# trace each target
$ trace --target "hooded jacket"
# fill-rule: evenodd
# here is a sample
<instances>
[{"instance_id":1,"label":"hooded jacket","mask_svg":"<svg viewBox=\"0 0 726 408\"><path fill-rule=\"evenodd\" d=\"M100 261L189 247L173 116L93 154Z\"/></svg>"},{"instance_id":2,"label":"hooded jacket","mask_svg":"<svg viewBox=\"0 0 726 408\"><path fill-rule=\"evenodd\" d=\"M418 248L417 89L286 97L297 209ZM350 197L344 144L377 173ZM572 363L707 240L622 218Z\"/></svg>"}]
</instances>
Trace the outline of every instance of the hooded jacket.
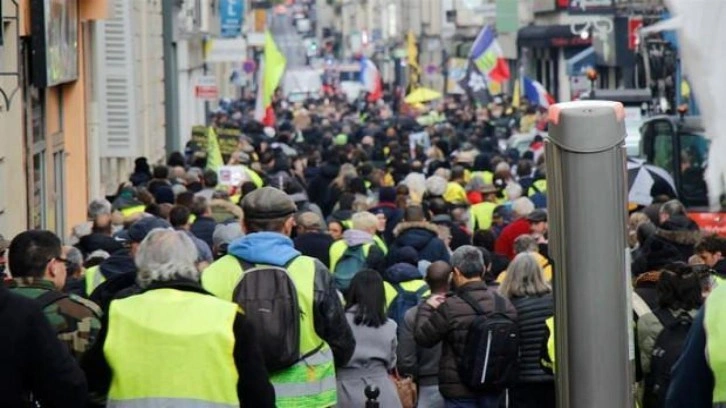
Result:
<instances>
[{"instance_id":1,"label":"hooded jacket","mask_svg":"<svg viewBox=\"0 0 726 408\"><path fill-rule=\"evenodd\" d=\"M297 236L294 240L294 247L304 255L318 259L325 265L330 265L330 257L329 253L330 247L334 242L332 237L328 234L321 232L307 232Z\"/></svg>"},{"instance_id":2,"label":"hooded jacket","mask_svg":"<svg viewBox=\"0 0 726 408\"><path fill-rule=\"evenodd\" d=\"M657 266L663 266L669 263L681 261L687 263L689 258L694 254L694 247L700 240L702 235L697 224L686 216L672 216L671 218L659 226L656 230L643 244L638 258L633 260L633 271L635 274L642 273L646 271L654 270L654 262L660 264ZM665 262L666 252L668 260Z\"/></svg>"},{"instance_id":3,"label":"hooded jacket","mask_svg":"<svg viewBox=\"0 0 726 408\"><path fill-rule=\"evenodd\" d=\"M427 303L422 303L419 307L415 323L414 336L417 344L422 347L432 347L442 342L442 352L439 368L439 390L446 399L474 398L483 394L473 392L461 382L458 372L458 362L464 351L467 335L476 314L473 308L455 293L449 297L435 309ZM473 281L457 289L458 293L465 292L479 304L485 312L489 313L494 310L494 296L501 296L488 288L486 283L482 281ZM516 321L517 315L516 309L509 300L505 298L505 314Z\"/></svg>"},{"instance_id":4,"label":"hooded jacket","mask_svg":"<svg viewBox=\"0 0 726 408\"><path fill-rule=\"evenodd\" d=\"M319 173L309 183L307 190L310 201L318 205L326 215L330 213L335 202L333 202L329 208L326 206L327 202L328 189L333 180L337 177L340 167L340 166L336 164L326 163L320 167Z\"/></svg>"},{"instance_id":5,"label":"hooded jacket","mask_svg":"<svg viewBox=\"0 0 726 408\"><path fill-rule=\"evenodd\" d=\"M385 280L393 284L397 284L413 280L422 280L423 278L417 267L409 263L399 262L401 263L396 263L387 268L383 276Z\"/></svg>"},{"instance_id":6,"label":"hooded jacket","mask_svg":"<svg viewBox=\"0 0 726 408\"><path fill-rule=\"evenodd\" d=\"M243 212L241 208L233 203L232 201L223 199L212 199L210 203L212 214L212 218L218 223L224 223L231 220L239 220L243 218Z\"/></svg>"},{"instance_id":7,"label":"hooded jacket","mask_svg":"<svg viewBox=\"0 0 726 408\"><path fill-rule=\"evenodd\" d=\"M344 314L338 294L334 287L331 274L325 265L315 259L315 275L313 299L314 323L316 333L330 345L334 355L336 365L341 366L349 360L355 348L355 341ZM294 248L293 240L283 234L272 232L257 232L239 238L231 243L227 253L252 264L264 264L278 266L286 266L292 259L302 254ZM215 270L213 263L204 273L220 273L225 272Z\"/></svg>"},{"instance_id":8,"label":"hooded jacket","mask_svg":"<svg viewBox=\"0 0 726 408\"><path fill-rule=\"evenodd\" d=\"M431 262L440 261L448 262L450 259L450 253L444 242L438 238L438 231L435 225L424 221L419 222L402 222L394 229L393 233L396 238L389 248L389 259L395 259L395 252L401 248L408 246L415 248L419 254L419 259Z\"/></svg>"},{"instance_id":9,"label":"hooded jacket","mask_svg":"<svg viewBox=\"0 0 726 408\"><path fill-rule=\"evenodd\" d=\"M381 273L385 270L385 255L375 242L372 235L364 231L358 230L350 229L343 232L343 239L331 245L330 258L331 271L334 271L334 264L340 261L345 250L341 251L335 249L334 246L345 245L346 249L368 244L370 245L366 259L366 268L373 269ZM341 258L333 259L340 252Z\"/></svg>"}]
</instances>

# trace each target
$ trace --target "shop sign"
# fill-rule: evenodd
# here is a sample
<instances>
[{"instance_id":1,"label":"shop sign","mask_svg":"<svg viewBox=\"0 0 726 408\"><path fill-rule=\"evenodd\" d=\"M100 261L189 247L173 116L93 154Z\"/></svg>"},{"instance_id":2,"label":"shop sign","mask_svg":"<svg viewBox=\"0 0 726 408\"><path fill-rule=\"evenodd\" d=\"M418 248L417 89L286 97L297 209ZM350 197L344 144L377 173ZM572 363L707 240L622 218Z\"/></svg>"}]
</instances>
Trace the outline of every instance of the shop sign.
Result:
<instances>
[{"instance_id":1,"label":"shop sign","mask_svg":"<svg viewBox=\"0 0 726 408\"><path fill-rule=\"evenodd\" d=\"M196 82L195 89L195 96L197 99L208 100L216 100L218 97L218 89L215 76L199 76Z\"/></svg>"},{"instance_id":2,"label":"shop sign","mask_svg":"<svg viewBox=\"0 0 726 408\"><path fill-rule=\"evenodd\" d=\"M41 88L49 87L77 80L79 75L78 50L78 31L79 21L77 0L33 0L31 4L31 31L33 55L33 76L35 85Z\"/></svg>"}]
</instances>

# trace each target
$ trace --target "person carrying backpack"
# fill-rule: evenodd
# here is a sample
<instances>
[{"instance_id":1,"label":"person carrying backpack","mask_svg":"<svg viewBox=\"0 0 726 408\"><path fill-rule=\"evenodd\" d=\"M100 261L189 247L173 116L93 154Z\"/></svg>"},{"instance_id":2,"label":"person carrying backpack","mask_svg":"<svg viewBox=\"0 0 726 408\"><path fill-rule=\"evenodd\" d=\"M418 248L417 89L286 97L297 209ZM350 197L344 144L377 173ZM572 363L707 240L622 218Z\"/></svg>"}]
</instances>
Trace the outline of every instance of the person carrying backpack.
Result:
<instances>
[{"instance_id":1,"label":"person carrying backpack","mask_svg":"<svg viewBox=\"0 0 726 408\"><path fill-rule=\"evenodd\" d=\"M243 227L247 235L234 241L229 245L228 254L209 266L202 275L202 285L206 290L220 298L240 304L247 318L253 325L270 374L270 380L275 388L277 407L328 407L336 405L337 399L334 362L338 367L348 362L355 348L355 342L333 283L332 275L319 260L299 254L289 236L294 226L295 204L291 198L279 189L264 187L247 194L241 202L244 213Z\"/></svg>"},{"instance_id":2,"label":"person carrying backpack","mask_svg":"<svg viewBox=\"0 0 726 408\"><path fill-rule=\"evenodd\" d=\"M679 263L667 266L661 273L656 287L658 306L651 312L640 317L637 323L637 336L639 344L641 365L644 378L643 408L659 408L665 406L665 399L671 377L671 369L680 356L682 349L696 313L703 303L700 280L701 276L688 265Z\"/></svg>"},{"instance_id":3,"label":"person carrying backpack","mask_svg":"<svg viewBox=\"0 0 726 408\"><path fill-rule=\"evenodd\" d=\"M336 288L342 292L346 292L352 279L358 271L368 268L382 272L385 261L384 251L376 243L374 236L377 230L378 220L376 216L369 212L357 212L351 217L352 228L345 231L342 239L332 244L330 248L330 268Z\"/></svg>"},{"instance_id":4,"label":"person carrying backpack","mask_svg":"<svg viewBox=\"0 0 726 408\"><path fill-rule=\"evenodd\" d=\"M439 389L448 406L463 407L497 407L503 390L512 384L517 377L517 361L519 356L517 322L517 313L511 302L488 288L482 277L484 270L484 262L481 252L475 247L466 245L459 248L452 254L453 280L456 289L454 293L446 297L439 295L431 296L419 307L415 322L414 337L420 347L432 347L439 343L443 343L439 375Z\"/></svg>"},{"instance_id":5,"label":"person carrying backpack","mask_svg":"<svg viewBox=\"0 0 726 408\"><path fill-rule=\"evenodd\" d=\"M388 317L394 320L400 327L407 310L418 305L424 297L430 294L429 288L426 282L422 277L418 267L418 255L415 249L411 247L402 247L395 255L394 264L387 268L383 275L386 285L384 284L388 314Z\"/></svg>"}]
</instances>

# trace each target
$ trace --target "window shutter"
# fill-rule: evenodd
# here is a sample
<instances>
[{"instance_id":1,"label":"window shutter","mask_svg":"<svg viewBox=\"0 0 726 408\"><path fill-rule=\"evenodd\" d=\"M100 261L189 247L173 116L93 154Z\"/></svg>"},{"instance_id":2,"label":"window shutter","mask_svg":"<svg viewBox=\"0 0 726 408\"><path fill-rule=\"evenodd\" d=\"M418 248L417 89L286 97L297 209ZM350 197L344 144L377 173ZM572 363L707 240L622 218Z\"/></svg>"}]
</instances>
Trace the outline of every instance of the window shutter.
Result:
<instances>
[{"instance_id":1,"label":"window shutter","mask_svg":"<svg viewBox=\"0 0 726 408\"><path fill-rule=\"evenodd\" d=\"M96 33L99 47L96 53L97 61L96 67L98 100L100 123L100 157L124 157L131 158L137 155L138 128L136 118L136 102L133 75L133 41L131 29L131 1L123 0L109 0L110 19L98 21Z\"/></svg>"}]
</instances>

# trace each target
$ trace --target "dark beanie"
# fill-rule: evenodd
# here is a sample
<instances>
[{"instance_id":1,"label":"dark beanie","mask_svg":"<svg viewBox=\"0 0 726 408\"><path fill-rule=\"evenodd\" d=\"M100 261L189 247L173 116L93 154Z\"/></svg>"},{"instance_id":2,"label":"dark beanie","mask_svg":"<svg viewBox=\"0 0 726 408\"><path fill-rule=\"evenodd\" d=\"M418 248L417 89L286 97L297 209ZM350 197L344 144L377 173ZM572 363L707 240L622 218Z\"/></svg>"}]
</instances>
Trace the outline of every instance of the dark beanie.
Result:
<instances>
[{"instance_id":1,"label":"dark beanie","mask_svg":"<svg viewBox=\"0 0 726 408\"><path fill-rule=\"evenodd\" d=\"M396 192L395 188L391 187L381 187L379 190L379 202L391 203L395 203L396 199Z\"/></svg>"},{"instance_id":2,"label":"dark beanie","mask_svg":"<svg viewBox=\"0 0 726 408\"><path fill-rule=\"evenodd\" d=\"M174 204L175 202L175 196L173 191L171 187L166 185L164 185L156 188L154 192L154 196L156 204L161 204L165 203Z\"/></svg>"},{"instance_id":3,"label":"dark beanie","mask_svg":"<svg viewBox=\"0 0 726 408\"><path fill-rule=\"evenodd\" d=\"M394 263L403 263L410 264L416 266L419 261L418 253L415 248L410 246L406 246L392 252L391 261Z\"/></svg>"}]
</instances>

